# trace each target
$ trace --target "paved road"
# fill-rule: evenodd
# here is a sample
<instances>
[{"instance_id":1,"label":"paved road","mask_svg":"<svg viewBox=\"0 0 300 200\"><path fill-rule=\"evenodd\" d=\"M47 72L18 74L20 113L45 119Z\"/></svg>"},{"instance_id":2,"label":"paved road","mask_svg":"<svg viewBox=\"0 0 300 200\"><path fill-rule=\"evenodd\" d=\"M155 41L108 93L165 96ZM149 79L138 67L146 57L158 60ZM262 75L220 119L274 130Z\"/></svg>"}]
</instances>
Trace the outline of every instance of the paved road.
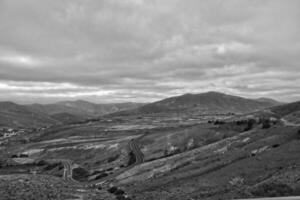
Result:
<instances>
[{"instance_id":1,"label":"paved road","mask_svg":"<svg viewBox=\"0 0 300 200\"><path fill-rule=\"evenodd\" d=\"M135 163L132 164L123 169L120 169L112 174L108 176L103 178L96 181L93 181L92 184L101 184L109 180L111 180L118 176L119 175L132 168L135 166L140 164L144 162L144 156L139 147L139 139L140 139L146 135L142 135L142 136L136 138L129 141L129 151L130 151L134 154L135 158Z\"/></svg>"},{"instance_id":2,"label":"paved road","mask_svg":"<svg viewBox=\"0 0 300 200\"><path fill-rule=\"evenodd\" d=\"M129 146L130 150L134 155L136 159L135 163L132 165L137 165L143 163L144 161L144 156L139 147L138 143L138 139L140 139L140 137L136 139L132 139L129 143Z\"/></svg>"},{"instance_id":3,"label":"paved road","mask_svg":"<svg viewBox=\"0 0 300 200\"><path fill-rule=\"evenodd\" d=\"M63 179L67 181L68 182L75 184L78 184L79 182L73 179L72 175L73 176L72 162L68 160L61 160L62 165L63 163L64 168Z\"/></svg>"},{"instance_id":4,"label":"paved road","mask_svg":"<svg viewBox=\"0 0 300 200\"><path fill-rule=\"evenodd\" d=\"M121 169L117 171L113 174L96 181L88 182L90 183L85 183L79 182L73 179L72 174L73 176L72 162L69 160L58 160L63 164L64 168L63 179L68 182L74 184L79 184L83 185L88 186L95 184L100 184L112 179L124 172L130 169L135 166L144 162L144 156L139 147L138 142L139 139L145 135L140 136L140 137L130 140L129 145L129 150L134 154L135 158L135 163L123 169Z\"/></svg>"}]
</instances>

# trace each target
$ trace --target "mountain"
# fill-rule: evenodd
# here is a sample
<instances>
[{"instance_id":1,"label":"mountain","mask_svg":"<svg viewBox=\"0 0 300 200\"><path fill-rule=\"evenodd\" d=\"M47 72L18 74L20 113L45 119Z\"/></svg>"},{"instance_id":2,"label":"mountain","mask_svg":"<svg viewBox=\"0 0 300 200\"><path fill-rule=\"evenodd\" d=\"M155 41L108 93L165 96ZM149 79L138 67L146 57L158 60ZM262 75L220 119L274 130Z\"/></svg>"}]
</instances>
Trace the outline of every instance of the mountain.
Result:
<instances>
[{"instance_id":1,"label":"mountain","mask_svg":"<svg viewBox=\"0 0 300 200\"><path fill-rule=\"evenodd\" d=\"M136 103L127 103L105 104L96 104L86 101L80 100L76 100L78 101L65 101L59 102L52 104L44 104L46 105L38 104L33 104L28 106L30 109L51 115L53 115L63 113L83 118L89 118L98 117L103 115L128 109L134 109L144 104Z\"/></svg>"},{"instance_id":2,"label":"mountain","mask_svg":"<svg viewBox=\"0 0 300 200\"><path fill-rule=\"evenodd\" d=\"M128 109L133 109L144 104L134 103L128 103L106 104L96 104L85 101L79 100L77 101L65 101L52 104L48 104L44 105L40 104L22 105L10 102L0 102L0 127L42 127L51 125L77 122L86 120L86 119L98 117L103 115Z\"/></svg>"},{"instance_id":3,"label":"mountain","mask_svg":"<svg viewBox=\"0 0 300 200\"><path fill-rule=\"evenodd\" d=\"M230 113L228 112L237 113L244 113L251 112L273 106L278 105L276 101L264 101L244 98L225 94L216 92L206 92L208 93L192 94L185 94L185 95L168 98L163 100L148 104L132 110L121 112L119 114L127 115L134 114L139 114L162 113L196 113L201 114L224 113Z\"/></svg>"},{"instance_id":4,"label":"mountain","mask_svg":"<svg viewBox=\"0 0 300 200\"><path fill-rule=\"evenodd\" d=\"M52 118L64 124L68 124L72 123L81 122L85 120L85 118L83 117L77 116L67 113L59 113L51 115L51 119Z\"/></svg>"},{"instance_id":5,"label":"mountain","mask_svg":"<svg viewBox=\"0 0 300 200\"><path fill-rule=\"evenodd\" d=\"M58 121L52 118L48 115L41 112L31 110L26 106L20 105L10 102L0 102L0 126L9 127L39 127L46 126L59 123Z\"/></svg>"},{"instance_id":6,"label":"mountain","mask_svg":"<svg viewBox=\"0 0 300 200\"><path fill-rule=\"evenodd\" d=\"M276 100L270 98L266 98L262 97L263 98L258 98L254 100L261 102L268 103L275 105L279 105L284 104L284 103L276 101Z\"/></svg>"},{"instance_id":7,"label":"mountain","mask_svg":"<svg viewBox=\"0 0 300 200\"><path fill-rule=\"evenodd\" d=\"M300 110L300 101L298 101L296 102L290 103L278 106L277 106L270 108L270 111L281 117L288 115L289 115L295 112L299 112Z\"/></svg>"}]
</instances>

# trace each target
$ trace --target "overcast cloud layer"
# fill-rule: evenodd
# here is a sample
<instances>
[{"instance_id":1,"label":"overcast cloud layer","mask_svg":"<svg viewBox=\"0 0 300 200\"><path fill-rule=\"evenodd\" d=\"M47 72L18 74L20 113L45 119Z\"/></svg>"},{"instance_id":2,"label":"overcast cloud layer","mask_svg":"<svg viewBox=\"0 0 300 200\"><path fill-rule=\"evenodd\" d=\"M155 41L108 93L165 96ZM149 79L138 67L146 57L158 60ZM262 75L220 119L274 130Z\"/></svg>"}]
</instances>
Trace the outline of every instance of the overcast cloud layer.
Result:
<instances>
[{"instance_id":1,"label":"overcast cloud layer","mask_svg":"<svg viewBox=\"0 0 300 200\"><path fill-rule=\"evenodd\" d=\"M213 90L252 98L264 96L283 101L294 101L300 99L300 0L148 0L0 0L0 100L9 100L26 103L31 102L50 102L69 99L84 99L96 102L113 102L136 101L148 102L183 93L198 93Z\"/></svg>"}]
</instances>

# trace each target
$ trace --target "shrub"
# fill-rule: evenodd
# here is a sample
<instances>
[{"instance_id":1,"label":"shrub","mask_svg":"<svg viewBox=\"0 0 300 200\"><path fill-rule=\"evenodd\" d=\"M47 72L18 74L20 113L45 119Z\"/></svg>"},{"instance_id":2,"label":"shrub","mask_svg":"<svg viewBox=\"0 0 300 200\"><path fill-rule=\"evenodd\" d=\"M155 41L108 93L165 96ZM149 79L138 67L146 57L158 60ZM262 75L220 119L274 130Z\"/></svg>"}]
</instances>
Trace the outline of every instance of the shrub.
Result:
<instances>
[{"instance_id":1,"label":"shrub","mask_svg":"<svg viewBox=\"0 0 300 200\"><path fill-rule=\"evenodd\" d=\"M245 121L243 120L238 120L240 121L236 121L236 125L239 125L237 126L245 124Z\"/></svg>"},{"instance_id":2,"label":"shrub","mask_svg":"<svg viewBox=\"0 0 300 200\"><path fill-rule=\"evenodd\" d=\"M89 172L85 169L81 167L80 167L73 169L73 172L72 177L76 180L81 181L85 181L86 179L89 174Z\"/></svg>"},{"instance_id":3,"label":"shrub","mask_svg":"<svg viewBox=\"0 0 300 200\"><path fill-rule=\"evenodd\" d=\"M51 163L53 164L49 164L43 169L46 170L51 170L63 164L59 163Z\"/></svg>"},{"instance_id":4,"label":"shrub","mask_svg":"<svg viewBox=\"0 0 300 200\"><path fill-rule=\"evenodd\" d=\"M271 183L269 184L265 184L260 186L250 193L258 197L276 197L292 195L293 193L293 189L289 186L285 184L281 183Z\"/></svg>"},{"instance_id":5,"label":"shrub","mask_svg":"<svg viewBox=\"0 0 300 200\"><path fill-rule=\"evenodd\" d=\"M252 129L254 124L255 124L255 120L253 119L249 119L247 122L247 126L244 130L244 131L248 131Z\"/></svg>"},{"instance_id":6,"label":"shrub","mask_svg":"<svg viewBox=\"0 0 300 200\"><path fill-rule=\"evenodd\" d=\"M110 163L118 159L119 158L119 154L116 155L108 158L107 162Z\"/></svg>"},{"instance_id":7,"label":"shrub","mask_svg":"<svg viewBox=\"0 0 300 200\"><path fill-rule=\"evenodd\" d=\"M122 195L119 195L115 197L117 198L115 199L120 200L127 200L127 198Z\"/></svg>"},{"instance_id":8,"label":"shrub","mask_svg":"<svg viewBox=\"0 0 300 200\"><path fill-rule=\"evenodd\" d=\"M113 193L116 195L122 195L126 193L122 190L120 189L118 189Z\"/></svg>"},{"instance_id":9,"label":"shrub","mask_svg":"<svg viewBox=\"0 0 300 200\"><path fill-rule=\"evenodd\" d=\"M129 159L127 165L129 166L135 163L136 162L136 158L133 152L131 150L129 154Z\"/></svg>"},{"instance_id":10,"label":"shrub","mask_svg":"<svg viewBox=\"0 0 300 200\"><path fill-rule=\"evenodd\" d=\"M118 188L114 186L110 188L109 187L108 192L113 193L115 193L118 189Z\"/></svg>"},{"instance_id":11,"label":"shrub","mask_svg":"<svg viewBox=\"0 0 300 200\"><path fill-rule=\"evenodd\" d=\"M95 180L97 180L105 177L109 175L108 174L104 172L104 173L99 174L101 175L96 176Z\"/></svg>"},{"instance_id":12,"label":"shrub","mask_svg":"<svg viewBox=\"0 0 300 200\"><path fill-rule=\"evenodd\" d=\"M36 165L39 166L43 166L48 164L45 160L41 160L37 162Z\"/></svg>"},{"instance_id":13,"label":"shrub","mask_svg":"<svg viewBox=\"0 0 300 200\"><path fill-rule=\"evenodd\" d=\"M262 128L265 129L267 129L271 127L270 120L264 120L262 124Z\"/></svg>"},{"instance_id":14,"label":"shrub","mask_svg":"<svg viewBox=\"0 0 300 200\"><path fill-rule=\"evenodd\" d=\"M217 120L214 122L214 125L220 125L225 124L225 121L221 121Z\"/></svg>"}]
</instances>

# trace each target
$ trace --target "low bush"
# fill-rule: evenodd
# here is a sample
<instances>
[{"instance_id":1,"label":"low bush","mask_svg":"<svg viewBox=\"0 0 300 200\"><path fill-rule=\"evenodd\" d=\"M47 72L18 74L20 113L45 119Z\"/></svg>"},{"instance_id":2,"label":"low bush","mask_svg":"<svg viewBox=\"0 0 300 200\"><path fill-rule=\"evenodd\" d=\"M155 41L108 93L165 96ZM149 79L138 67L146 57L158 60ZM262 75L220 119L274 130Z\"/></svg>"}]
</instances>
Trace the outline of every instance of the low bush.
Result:
<instances>
[{"instance_id":1,"label":"low bush","mask_svg":"<svg viewBox=\"0 0 300 200\"><path fill-rule=\"evenodd\" d=\"M271 127L271 125L270 120L264 120L262 123L262 129L267 129Z\"/></svg>"},{"instance_id":2,"label":"low bush","mask_svg":"<svg viewBox=\"0 0 300 200\"><path fill-rule=\"evenodd\" d=\"M88 176L89 176L89 172L85 169L81 167L80 167L73 169L73 173L72 175L74 176L72 176L75 180L80 181L85 181Z\"/></svg>"},{"instance_id":3,"label":"low bush","mask_svg":"<svg viewBox=\"0 0 300 200\"><path fill-rule=\"evenodd\" d=\"M221 125L227 123L224 121L216 120L214 123L214 125Z\"/></svg>"},{"instance_id":4,"label":"low bush","mask_svg":"<svg viewBox=\"0 0 300 200\"><path fill-rule=\"evenodd\" d=\"M277 197L293 195L293 189L289 186L285 184L281 183L269 183L271 184L266 184L262 185L255 189L251 192L255 197Z\"/></svg>"},{"instance_id":5,"label":"low bush","mask_svg":"<svg viewBox=\"0 0 300 200\"><path fill-rule=\"evenodd\" d=\"M41 160L37 162L36 165L39 166L43 166L48 164L49 163L44 160Z\"/></svg>"},{"instance_id":6,"label":"low bush","mask_svg":"<svg viewBox=\"0 0 300 200\"><path fill-rule=\"evenodd\" d=\"M254 119L250 119L247 121L247 125L244 130L244 131L248 131L252 129L255 123L255 120Z\"/></svg>"},{"instance_id":7,"label":"low bush","mask_svg":"<svg viewBox=\"0 0 300 200\"><path fill-rule=\"evenodd\" d=\"M133 152L131 150L129 154L129 159L127 165L129 166L135 163L136 162L136 158Z\"/></svg>"},{"instance_id":8,"label":"low bush","mask_svg":"<svg viewBox=\"0 0 300 200\"><path fill-rule=\"evenodd\" d=\"M118 189L118 188L114 186L110 188L109 187L108 192L113 193L115 193Z\"/></svg>"},{"instance_id":9,"label":"low bush","mask_svg":"<svg viewBox=\"0 0 300 200\"><path fill-rule=\"evenodd\" d=\"M297 132L297 139L300 139L300 128Z\"/></svg>"},{"instance_id":10,"label":"low bush","mask_svg":"<svg viewBox=\"0 0 300 200\"><path fill-rule=\"evenodd\" d=\"M50 164L46 165L47 166L43 169L46 170L48 170L46 171L51 170L57 167L63 165L60 163L54 163Z\"/></svg>"},{"instance_id":11,"label":"low bush","mask_svg":"<svg viewBox=\"0 0 300 200\"><path fill-rule=\"evenodd\" d=\"M120 189L118 189L113 193L116 195L122 195L126 193L122 190Z\"/></svg>"},{"instance_id":12,"label":"low bush","mask_svg":"<svg viewBox=\"0 0 300 200\"><path fill-rule=\"evenodd\" d=\"M119 154L116 155L108 158L107 162L110 163L118 159L119 158Z\"/></svg>"},{"instance_id":13,"label":"low bush","mask_svg":"<svg viewBox=\"0 0 300 200\"><path fill-rule=\"evenodd\" d=\"M108 176L108 174L104 172L104 173L99 174L101 175L96 176L95 180L97 180Z\"/></svg>"}]
</instances>

